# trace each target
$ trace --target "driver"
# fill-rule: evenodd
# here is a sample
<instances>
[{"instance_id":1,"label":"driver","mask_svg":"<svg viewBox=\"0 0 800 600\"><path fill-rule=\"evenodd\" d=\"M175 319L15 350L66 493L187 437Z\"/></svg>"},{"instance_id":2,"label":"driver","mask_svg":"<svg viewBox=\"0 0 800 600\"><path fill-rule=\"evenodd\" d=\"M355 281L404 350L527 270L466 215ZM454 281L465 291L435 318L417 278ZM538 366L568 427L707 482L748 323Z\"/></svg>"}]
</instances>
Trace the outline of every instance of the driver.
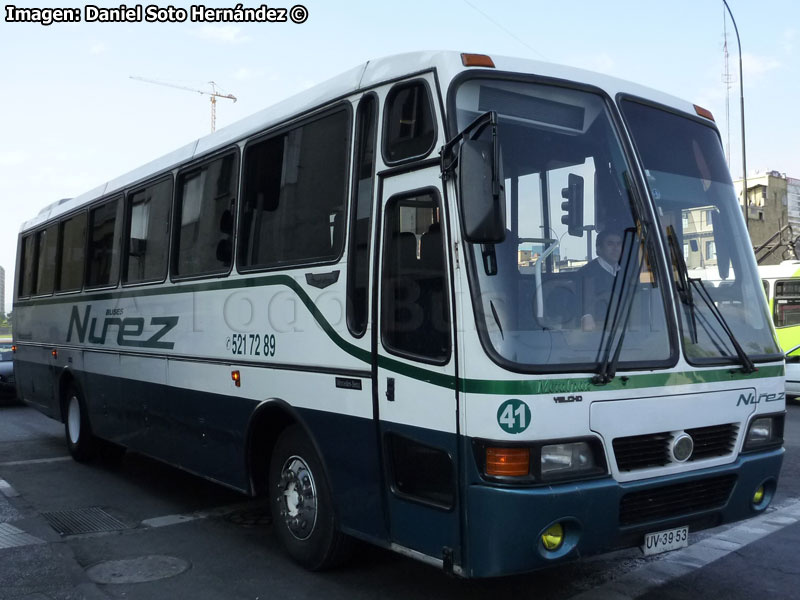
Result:
<instances>
[{"instance_id":1,"label":"driver","mask_svg":"<svg viewBox=\"0 0 800 600\"><path fill-rule=\"evenodd\" d=\"M593 331L603 324L607 311L614 280L620 268L619 263L621 255L623 238L619 231L605 229L598 234L596 240L596 251L597 257L577 271L583 281L584 313L581 320L581 326L584 331Z\"/></svg>"}]
</instances>

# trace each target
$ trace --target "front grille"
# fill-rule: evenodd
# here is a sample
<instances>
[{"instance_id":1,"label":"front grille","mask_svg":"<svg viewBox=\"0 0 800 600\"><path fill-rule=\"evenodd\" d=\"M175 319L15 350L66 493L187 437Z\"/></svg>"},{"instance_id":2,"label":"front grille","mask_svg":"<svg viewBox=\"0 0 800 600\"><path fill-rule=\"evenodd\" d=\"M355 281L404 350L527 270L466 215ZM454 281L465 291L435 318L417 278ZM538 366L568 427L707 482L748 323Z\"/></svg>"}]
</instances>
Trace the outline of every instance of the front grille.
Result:
<instances>
[{"instance_id":1,"label":"front grille","mask_svg":"<svg viewBox=\"0 0 800 600\"><path fill-rule=\"evenodd\" d=\"M666 465L670 462L669 453L669 445L672 439L672 434L668 432L619 438L613 439L613 447L618 469L622 471L628 471Z\"/></svg>"},{"instance_id":2,"label":"front grille","mask_svg":"<svg viewBox=\"0 0 800 600\"><path fill-rule=\"evenodd\" d=\"M619 521L622 526L635 525L662 519L676 517L719 508L725 505L729 498L736 480L736 475L727 475L717 477L653 488L624 495L620 503Z\"/></svg>"},{"instance_id":3,"label":"front grille","mask_svg":"<svg viewBox=\"0 0 800 600\"><path fill-rule=\"evenodd\" d=\"M726 424L722 425L712 426L685 430L694 439L694 450L689 460L697 460L727 455L732 452L735 445L739 429L738 425L734 424Z\"/></svg>"},{"instance_id":4,"label":"front grille","mask_svg":"<svg viewBox=\"0 0 800 600\"><path fill-rule=\"evenodd\" d=\"M662 432L651 434L625 437L614 439L612 444L618 469L622 471L630 471L667 465L672 461L670 447L673 437L672 432ZM739 429L738 424L725 424L685 430L694 439L694 450L688 461L699 460L723 456L731 453L735 445Z\"/></svg>"}]
</instances>

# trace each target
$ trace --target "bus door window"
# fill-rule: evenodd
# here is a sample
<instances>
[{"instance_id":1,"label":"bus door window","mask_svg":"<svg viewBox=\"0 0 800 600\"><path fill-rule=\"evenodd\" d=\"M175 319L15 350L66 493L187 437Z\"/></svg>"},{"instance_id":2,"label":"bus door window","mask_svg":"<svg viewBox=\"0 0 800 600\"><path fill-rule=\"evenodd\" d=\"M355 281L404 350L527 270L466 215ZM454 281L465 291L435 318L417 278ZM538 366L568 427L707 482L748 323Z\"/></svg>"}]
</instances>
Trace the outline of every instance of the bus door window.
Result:
<instances>
[{"instance_id":1,"label":"bus door window","mask_svg":"<svg viewBox=\"0 0 800 600\"><path fill-rule=\"evenodd\" d=\"M423 81L399 84L390 91L386 101L383 153L385 162L391 164L409 160L423 158L431 152L435 143L436 135L431 96L427 84Z\"/></svg>"},{"instance_id":2,"label":"bus door window","mask_svg":"<svg viewBox=\"0 0 800 600\"><path fill-rule=\"evenodd\" d=\"M381 314L382 340L385 348L392 352L443 364L449 358L450 348L449 318L444 270L444 249L441 228L441 213L436 196L430 193L390 200L387 205L385 220Z\"/></svg>"}]
</instances>

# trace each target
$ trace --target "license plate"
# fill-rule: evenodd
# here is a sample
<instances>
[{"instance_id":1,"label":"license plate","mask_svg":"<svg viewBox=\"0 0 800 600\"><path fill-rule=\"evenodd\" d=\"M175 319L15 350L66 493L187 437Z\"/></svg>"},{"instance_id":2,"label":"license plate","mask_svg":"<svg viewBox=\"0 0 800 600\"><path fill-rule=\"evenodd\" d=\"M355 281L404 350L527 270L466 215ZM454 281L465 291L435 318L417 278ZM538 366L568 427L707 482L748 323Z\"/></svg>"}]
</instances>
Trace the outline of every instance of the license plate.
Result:
<instances>
[{"instance_id":1,"label":"license plate","mask_svg":"<svg viewBox=\"0 0 800 600\"><path fill-rule=\"evenodd\" d=\"M644 538L644 542L641 548L645 556L657 554L689 546L688 545L688 527L687 526L646 534Z\"/></svg>"}]
</instances>

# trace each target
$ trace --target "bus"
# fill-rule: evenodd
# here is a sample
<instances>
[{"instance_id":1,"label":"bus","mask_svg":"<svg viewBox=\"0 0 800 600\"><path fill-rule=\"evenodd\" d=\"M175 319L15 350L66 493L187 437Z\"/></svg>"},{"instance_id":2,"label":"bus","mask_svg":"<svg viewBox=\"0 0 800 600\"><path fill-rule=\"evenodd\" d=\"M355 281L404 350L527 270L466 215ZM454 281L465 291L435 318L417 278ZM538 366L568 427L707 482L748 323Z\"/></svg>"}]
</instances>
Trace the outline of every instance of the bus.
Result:
<instances>
[{"instance_id":1,"label":"bus","mask_svg":"<svg viewBox=\"0 0 800 600\"><path fill-rule=\"evenodd\" d=\"M800 260L786 260L777 265L759 265L759 272L768 300L770 310L780 345L786 353L800 345L800 291Z\"/></svg>"},{"instance_id":2,"label":"bus","mask_svg":"<svg viewBox=\"0 0 800 600\"><path fill-rule=\"evenodd\" d=\"M528 572L617 548L640 546L645 556L686 546L693 532L762 514L774 497L783 456L784 367L751 248L738 242L747 235L712 114L699 106L628 82L578 69L514 58L450 52L419 52L369 62L74 198L56 202L22 225L19 237L13 330L19 394L26 402L64 424L67 447L77 461L130 449L264 500L270 506L275 534L292 559L312 570L340 564L354 539L376 544L466 578ZM727 276L724 290L689 276L682 252L684 214L711 206L714 240Z\"/></svg>"}]
</instances>

